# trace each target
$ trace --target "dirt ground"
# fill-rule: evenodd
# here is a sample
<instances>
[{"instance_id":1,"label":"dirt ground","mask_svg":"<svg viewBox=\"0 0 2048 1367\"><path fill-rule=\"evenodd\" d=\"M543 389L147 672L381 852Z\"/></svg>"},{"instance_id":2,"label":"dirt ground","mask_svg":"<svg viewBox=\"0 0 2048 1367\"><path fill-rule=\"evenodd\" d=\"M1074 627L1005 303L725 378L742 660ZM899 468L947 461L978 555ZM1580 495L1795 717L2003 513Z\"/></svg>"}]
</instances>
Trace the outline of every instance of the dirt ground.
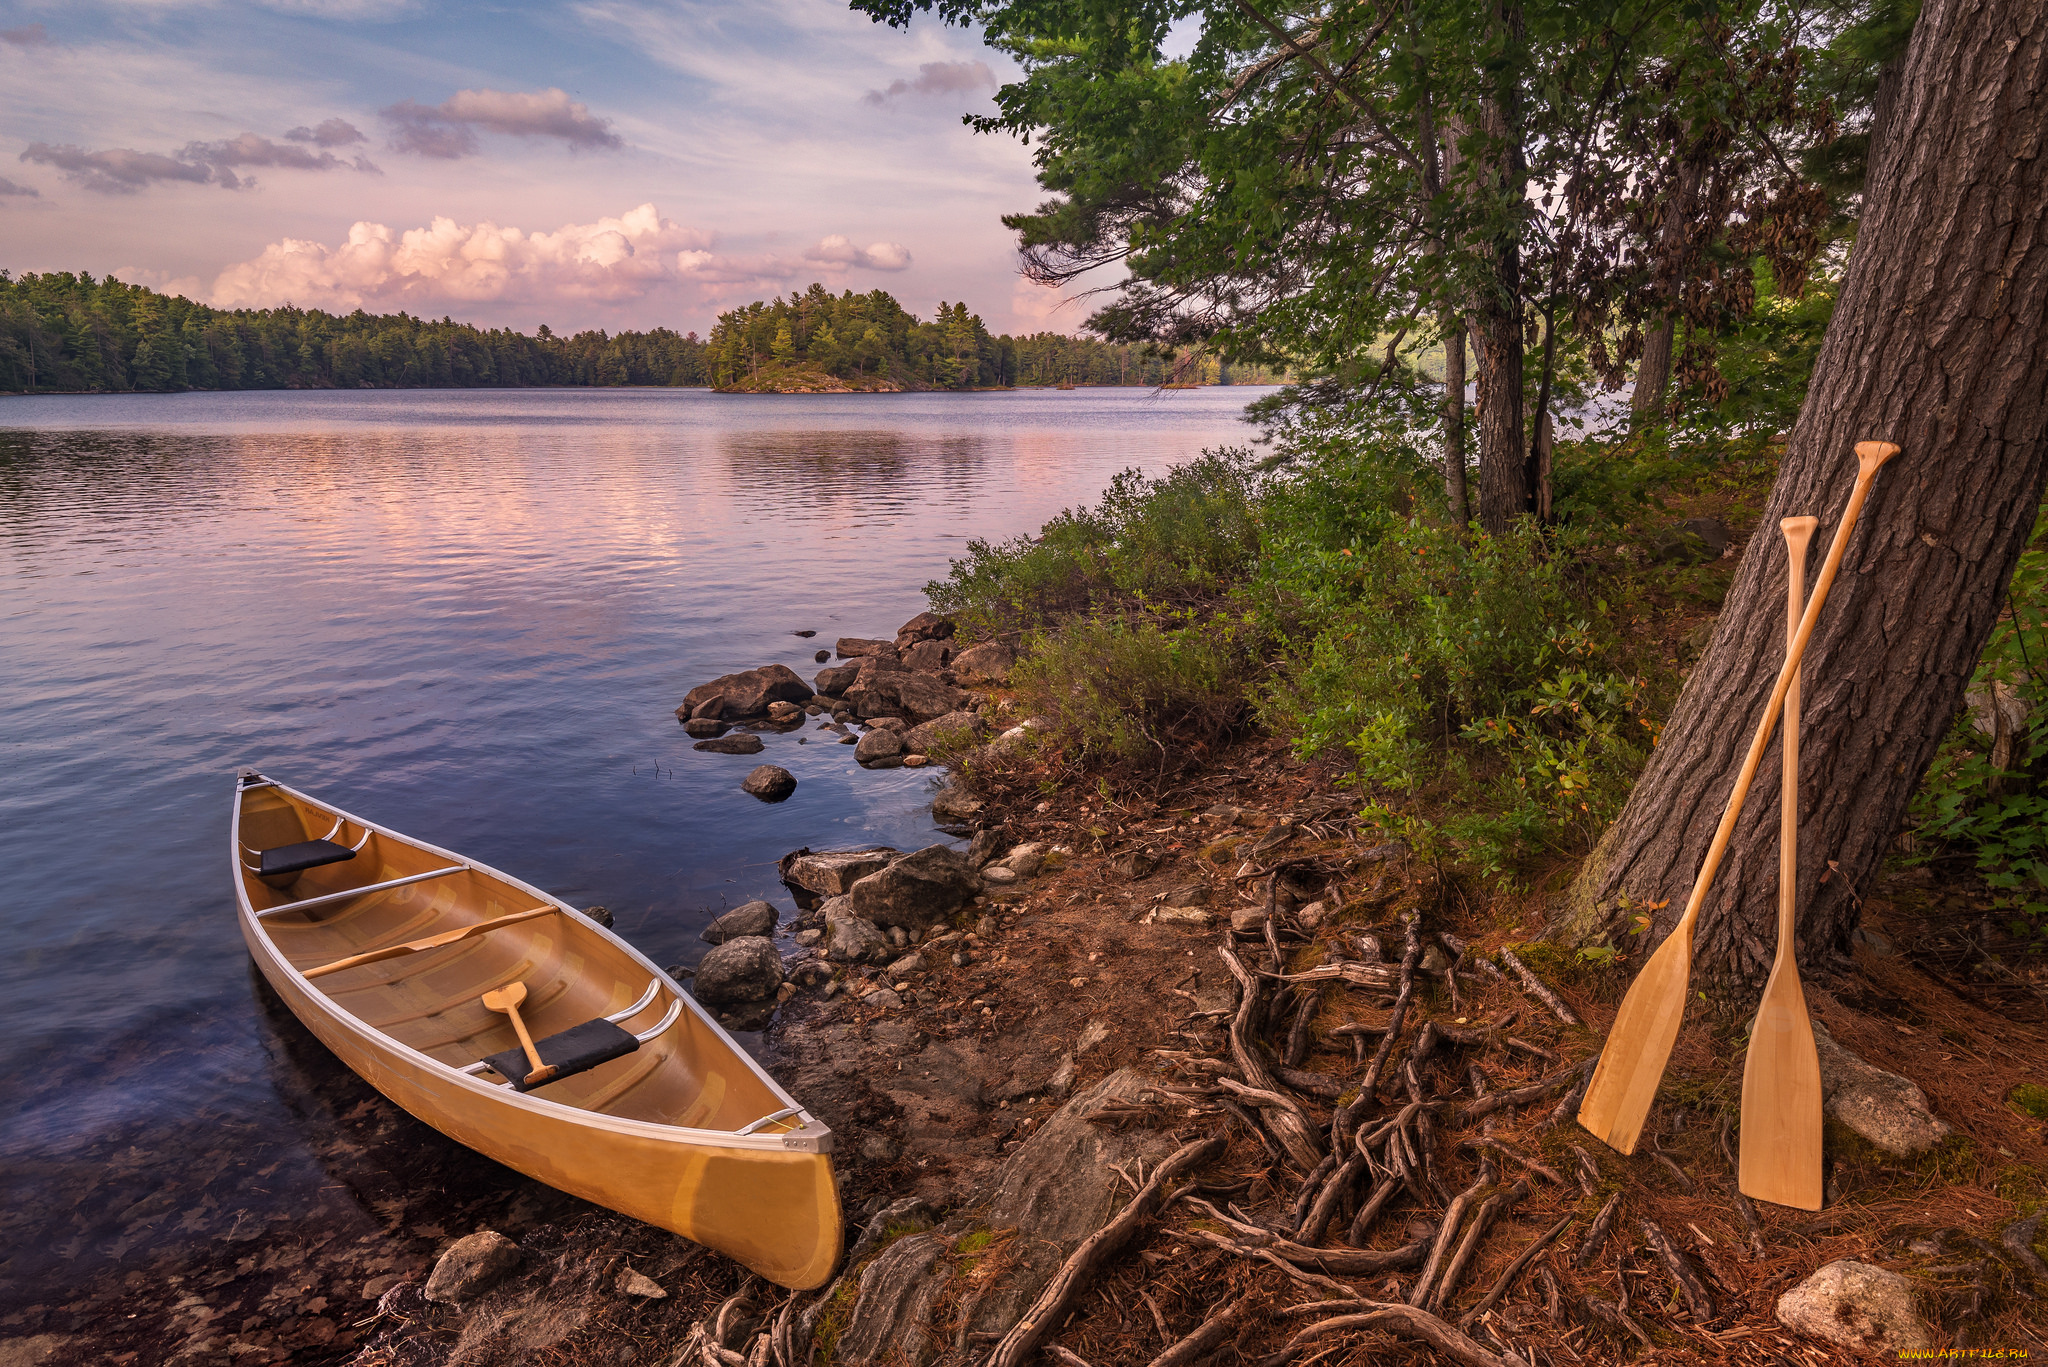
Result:
<instances>
[{"instance_id":1,"label":"dirt ground","mask_svg":"<svg viewBox=\"0 0 2048 1367\"><path fill-rule=\"evenodd\" d=\"M1280 941L1291 972L1373 934L1397 962L1407 913L1483 952L1536 940L1544 896L1500 897L1411 865L1353 823L1355 801L1273 742L1250 741L1142 803L1071 794L1003 819L1003 834L1071 850L1007 900L969 912L971 963L936 954L902 1010L804 992L781 1013L767 1037L770 1068L836 1132L849 1227L907 1193L954 1207L1077 1088L1126 1065L1159 1071L1158 1113L1133 1119L1189 1138L1224 1131L1232 1147L1201 1179L1254 1224L1284 1218L1298 1182L1245 1126L1207 1100L1171 1092L1200 1077L1168 1056L1222 1058L1238 991L1220 956L1233 908L1265 905L1265 870L1279 870L1276 900L1335 906L1312 932ZM1760 1206L1761 1256L1733 1207L1730 1121L1740 1096L1742 1022L1694 1005L1639 1153L1621 1158L1554 1116L1553 1096L1497 1115L1491 1138L1550 1169L1484 1239L1455 1299L1462 1310L1539 1233L1567 1214L1577 1220L1544 1256L1567 1311L1553 1322L1539 1276L1524 1276L1482 1328L1548 1363L1643 1361L1761 1363L1844 1361L1840 1351L1794 1338L1771 1315L1776 1296L1826 1262L1851 1257L1928 1274L1943 1335L1978 1348L2048 1352L2040 1304L1997 1262L1960 1254L2048 1199L2048 1128L2009 1101L2016 1085L2048 1080L2048 1023L2040 962L2010 952L1994 973L1954 945L1957 925L1978 931L1985 895L1968 880L1919 870L1893 876L1869 899L1855 960L1807 973L1812 1011L1848 1049L1919 1084L1957 1136L1923 1160L1891 1161L1831 1125L1828 1204L1819 1214ZM290 1248L229 1249L216 1265L148 1268L0 1323L10 1341L0 1363L284 1362L396 1367L442 1364L668 1363L693 1325L742 1283L738 1269L703 1250L487 1165L396 1111L313 1046L302 1065L349 1152L408 1156L368 1201L384 1225ZM1173 1207L1085 1293L1057 1342L1097 1366L1146 1362L1228 1299L1244 1301L1240 1356L1269 1353L1300 1325L1280 1312L1324 1294L1271 1268L1204 1245L1196 1210ZM1402 1046L1425 1019L1462 1029L1492 1025L1486 1044L1437 1049L1424 1082L1440 1095L1463 1094L1475 1065L1495 1092L1540 1079L1595 1054L1634 966L1591 964L1537 948L1524 957L1585 1024L1568 1027L1510 981L1460 973L1455 1004L1443 976L1421 975ZM527 1250L516 1277L462 1312L424 1302L417 1287L438 1248L479 1226L503 1229ZM1339 1089L1360 1070L1343 1025L1385 1023L1384 995L1333 983L1315 991L1302 1067ZM1695 1318L1636 1228L1651 1217L1705 1276L1715 1313ZM1414 1343L1364 1331L1317 1345L1323 1361L1431 1362ZM1595 1211L1618 1190L1625 1218L1585 1271L1571 1257ZM1452 1193L1470 1183L1477 1156L1441 1132L1438 1179ZM1621 1307L1651 1341L1568 1312L1588 1296ZM1217 924L1153 923L1154 907L1200 901ZM654 1277L669 1296L639 1301L618 1291L626 1268ZM1401 1209L1380 1220L1371 1242L1388 1248L1406 1238ZM1283 1048L1299 999L1287 997L1268 1035ZM1934 1255L1908 1246L1944 1229L1961 1232ZM1326 1123L1332 1101L1301 1091L1313 1117Z\"/></svg>"}]
</instances>

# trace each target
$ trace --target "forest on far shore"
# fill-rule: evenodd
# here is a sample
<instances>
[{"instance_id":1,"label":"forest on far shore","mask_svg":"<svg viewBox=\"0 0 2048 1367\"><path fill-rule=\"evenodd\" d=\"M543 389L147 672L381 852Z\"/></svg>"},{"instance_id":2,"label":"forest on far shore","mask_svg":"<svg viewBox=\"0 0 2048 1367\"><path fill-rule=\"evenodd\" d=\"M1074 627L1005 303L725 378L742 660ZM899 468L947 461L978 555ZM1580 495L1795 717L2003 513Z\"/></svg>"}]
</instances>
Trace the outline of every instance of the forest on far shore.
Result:
<instances>
[{"instance_id":1,"label":"forest on far shore","mask_svg":"<svg viewBox=\"0 0 2048 1367\"><path fill-rule=\"evenodd\" d=\"M563 336L542 325L532 334L401 314L341 314L291 307L222 310L107 277L68 272L0 274L0 392L165 392L238 389L708 386L738 369L743 353L730 348L718 353L693 332L587 330ZM941 305L941 321L924 324L883 291L834 299L815 284L807 294L733 310L718 321L734 338L758 341L761 361L776 358L778 321L814 310L817 298L885 320L877 347L865 325L848 339L847 361L899 377L903 388L960 388L1011 385L1230 382L1214 358L1179 363L1143 350L1054 333L992 338L964 305ZM968 323L973 361L950 340ZM807 347L818 342L799 322Z\"/></svg>"}]
</instances>

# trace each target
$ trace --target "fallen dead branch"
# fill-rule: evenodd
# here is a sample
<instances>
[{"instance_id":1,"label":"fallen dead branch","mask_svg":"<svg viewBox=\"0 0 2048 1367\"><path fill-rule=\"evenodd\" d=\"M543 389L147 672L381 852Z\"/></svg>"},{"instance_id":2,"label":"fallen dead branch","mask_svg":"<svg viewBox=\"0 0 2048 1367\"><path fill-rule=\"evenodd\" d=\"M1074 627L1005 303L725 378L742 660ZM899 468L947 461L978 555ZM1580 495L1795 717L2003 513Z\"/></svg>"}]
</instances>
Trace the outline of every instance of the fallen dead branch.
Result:
<instances>
[{"instance_id":1,"label":"fallen dead branch","mask_svg":"<svg viewBox=\"0 0 2048 1367\"><path fill-rule=\"evenodd\" d=\"M1503 960L1525 991L1542 1003L1566 1026L1576 1026L1582 1023L1566 1004L1525 965L1512 949L1504 948L1500 951Z\"/></svg>"},{"instance_id":2,"label":"fallen dead branch","mask_svg":"<svg viewBox=\"0 0 2048 1367\"><path fill-rule=\"evenodd\" d=\"M1492 1222L1500 1213L1520 1201L1530 1190L1527 1179L1518 1179L1514 1186L1491 1196L1479 1207L1437 1285L1433 1288L1427 1308L1436 1311L1447 1305L1458 1281Z\"/></svg>"},{"instance_id":3,"label":"fallen dead branch","mask_svg":"<svg viewBox=\"0 0 2048 1367\"><path fill-rule=\"evenodd\" d=\"M1244 1315L1245 1303L1240 1299L1231 1302L1213 1314L1197 1329L1164 1351L1150 1363L1148 1367L1184 1367L1205 1357L1234 1332Z\"/></svg>"},{"instance_id":4,"label":"fallen dead branch","mask_svg":"<svg viewBox=\"0 0 2048 1367\"><path fill-rule=\"evenodd\" d=\"M988 1361L988 1367L1019 1367L1035 1353L1095 1268L1123 1247L1164 1200L1167 1185L1186 1171L1221 1156L1228 1144L1220 1135L1184 1146L1159 1164L1136 1197L1100 1229L1083 1241L1025 1314L996 1347Z\"/></svg>"},{"instance_id":5,"label":"fallen dead branch","mask_svg":"<svg viewBox=\"0 0 2048 1367\"><path fill-rule=\"evenodd\" d=\"M1645 1217L1640 1222L1643 1235L1679 1288L1695 1322L1702 1324L1713 1319L1716 1313L1715 1302L1704 1281L1655 1221Z\"/></svg>"},{"instance_id":6,"label":"fallen dead branch","mask_svg":"<svg viewBox=\"0 0 2048 1367\"><path fill-rule=\"evenodd\" d=\"M1583 1270L1599 1252L1607 1238L1623 1195L1617 1191L1611 1195L1596 1216L1573 1260L1576 1268Z\"/></svg>"},{"instance_id":7,"label":"fallen dead branch","mask_svg":"<svg viewBox=\"0 0 2048 1367\"><path fill-rule=\"evenodd\" d=\"M1469 1122L1499 1110L1522 1105L1538 1099L1575 1080L1583 1073L1589 1075L1598 1058L1583 1061L1539 1081L1509 1091L1497 1092L1464 1104L1457 1113L1460 1121Z\"/></svg>"},{"instance_id":8,"label":"fallen dead branch","mask_svg":"<svg viewBox=\"0 0 2048 1367\"><path fill-rule=\"evenodd\" d=\"M1488 1312L1511 1291L1516 1281L1529 1266L1576 1218L1568 1214L1538 1237L1504 1270L1483 1298L1460 1318L1457 1326L1462 1330ZM1548 1291L1554 1298L1556 1291L1554 1279L1549 1282Z\"/></svg>"},{"instance_id":9,"label":"fallen dead branch","mask_svg":"<svg viewBox=\"0 0 2048 1367\"><path fill-rule=\"evenodd\" d=\"M1410 1305L1371 1303L1372 1308L1361 1313L1341 1315L1312 1324L1295 1335L1281 1351L1261 1361L1260 1367L1283 1367L1294 1360L1310 1343L1321 1338L1360 1330L1377 1329L1426 1343L1433 1349L1465 1367L1527 1367L1516 1360L1496 1354L1440 1318Z\"/></svg>"}]
</instances>

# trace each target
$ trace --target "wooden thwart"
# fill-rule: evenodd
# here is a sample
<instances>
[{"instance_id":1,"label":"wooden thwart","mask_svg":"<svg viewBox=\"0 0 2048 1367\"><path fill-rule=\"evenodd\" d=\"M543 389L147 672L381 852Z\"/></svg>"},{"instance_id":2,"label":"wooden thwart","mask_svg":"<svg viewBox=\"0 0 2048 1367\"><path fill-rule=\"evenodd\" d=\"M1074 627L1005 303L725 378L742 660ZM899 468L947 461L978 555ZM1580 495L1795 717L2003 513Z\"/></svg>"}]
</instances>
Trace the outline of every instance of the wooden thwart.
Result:
<instances>
[{"instance_id":1,"label":"wooden thwart","mask_svg":"<svg viewBox=\"0 0 2048 1367\"><path fill-rule=\"evenodd\" d=\"M1613 1023L1597 1069L1578 1112L1579 1124L1618 1152L1632 1153L1664 1071L1681 1023L1688 993L1693 936L1698 914L1726 850L1742 806L1837 571L1876 473L1901 448L1888 442L1857 442L1858 474L1840 524L1706 856L1685 909L1678 922L1633 983Z\"/></svg>"},{"instance_id":2,"label":"wooden thwart","mask_svg":"<svg viewBox=\"0 0 2048 1367\"><path fill-rule=\"evenodd\" d=\"M305 978L314 979L346 969L443 946L502 927L559 911L555 906L544 906L506 915L407 943L355 955L304 971Z\"/></svg>"}]
</instances>

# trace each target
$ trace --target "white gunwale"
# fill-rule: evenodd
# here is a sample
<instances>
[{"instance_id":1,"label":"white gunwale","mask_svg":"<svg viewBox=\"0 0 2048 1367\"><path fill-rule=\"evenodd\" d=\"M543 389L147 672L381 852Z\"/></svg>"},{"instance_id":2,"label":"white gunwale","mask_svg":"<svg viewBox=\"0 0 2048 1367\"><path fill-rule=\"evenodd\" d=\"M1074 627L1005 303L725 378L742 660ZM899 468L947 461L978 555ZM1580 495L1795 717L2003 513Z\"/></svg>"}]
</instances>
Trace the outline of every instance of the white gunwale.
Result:
<instances>
[{"instance_id":1,"label":"white gunwale","mask_svg":"<svg viewBox=\"0 0 2048 1367\"><path fill-rule=\"evenodd\" d=\"M549 893L500 870L365 819L275 780L244 784L238 778L233 795L230 860L239 913L248 943L264 955L266 977L272 969L291 979L313 1002L325 1005L325 1017L368 1049L399 1055L464 1090L508 1108L536 1113L610 1132L694 1146L763 1151L831 1153L832 1130L811 1116L678 984L628 942ZM308 805L410 847L454 861L458 865L514 887L579 918L580 929L608 940L636 963L733 1053L802 1125L777 1135L695 1128L628 1119L554 1102L536 1093L518 1093L500 1083L490 1083L405 1044L364 1023L332 999L328 991L289 962L270 939L266 922L250 900L241 862L234 852L241 848L240 825L243 792L259 786L273 787ZM342 898L307 899L331 905Z\"/></svg>"}]
</instances>

